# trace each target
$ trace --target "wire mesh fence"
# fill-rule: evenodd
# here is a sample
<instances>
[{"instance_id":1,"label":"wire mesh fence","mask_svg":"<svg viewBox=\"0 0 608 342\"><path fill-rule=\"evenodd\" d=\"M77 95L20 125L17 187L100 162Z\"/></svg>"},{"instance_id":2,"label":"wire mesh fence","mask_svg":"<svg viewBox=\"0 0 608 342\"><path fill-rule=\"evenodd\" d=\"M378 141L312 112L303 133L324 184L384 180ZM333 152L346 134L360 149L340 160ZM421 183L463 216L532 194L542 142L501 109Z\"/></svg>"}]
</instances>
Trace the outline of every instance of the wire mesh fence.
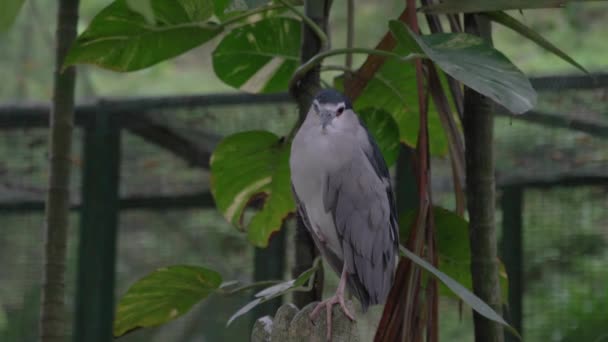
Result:
<instances>
[{"instance_id":1,"label":"wire mesh fence","mask_svg":"<svg viewBox=\"0 0 608 342\"><path fill-rule=\"evenodd\" d=\"M70 318L75 317L76 297L85 298L90 289L77 288L79 272L101 272L91 264L84 270L78 248L83 227L82 211L86 153L84 128L90 117L98 115L99 109L106 109L120 127L120 148L117 239L115 259L115 288L111 289L114 299L124 293L131 283L155 269L172 264L191 264L207 266L220 271L226 280L251 281L254 271L254 250L237 230L227 224L215 209L209 191L208 157L222 136L243 130L264 129L283 135L288 133L297 116L295 107L282 94L263 97L231 95L152 100L105 101L80 108L73 157L72 197L73 210L70 234L66 299ZM608 176L608 144L602 127L606 127L605 88L572 90L551 90L542 94L538 113L559 113L552 123L527 122L510 118L498 118L495 125L498 177L501 186L516 187L522 191L521 267L517 270L523 286L523 333L527 341L570 341L575 336L600 336L608 302L606 241L608 237L608 188L605 182ZM35 341L37 334L43 242L43 205L47 172L47 152L44 108L34 106L0 107L0 323L0 342ZM132 332L120 340L129 341L246 341L251 320L242 319L226 330L225 323L229 316L249 299L250 293L235 297L214 296L180 319L165 326ZM461 321L458 302L444 300L441 307L441 340L472 340L470 313L464 307ZM449 184L449 176L439 161L433 182L441 188L436 198L445 206L450 207ZM375 324L371 318L363 327L362 336L370 336ZM79 324L77 319L70 319L70 332ZM571 127L576 120L590 125ZM505 223L504 212L498 220Z\"/></svg>"}]
</instances>

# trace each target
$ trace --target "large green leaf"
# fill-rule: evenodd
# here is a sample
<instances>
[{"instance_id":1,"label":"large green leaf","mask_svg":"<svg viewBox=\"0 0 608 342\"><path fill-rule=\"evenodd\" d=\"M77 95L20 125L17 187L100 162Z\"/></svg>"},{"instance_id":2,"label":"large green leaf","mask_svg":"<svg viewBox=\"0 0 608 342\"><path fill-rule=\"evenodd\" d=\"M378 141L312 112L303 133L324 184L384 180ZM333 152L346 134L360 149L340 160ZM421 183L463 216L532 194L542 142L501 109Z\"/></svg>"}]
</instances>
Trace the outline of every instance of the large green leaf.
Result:
<instances>
[{"instance_id":1,"label":"large green leaf","mask_svg":"<svg viewBox=\"0 0 608 342\"><path fill-rule=\"evenodd\" d=\"M152 14L144 5L137 10L133 10L125 0L116 0L97 14L88 27L78 38L70 50L64 64L65 66L82 63L94 64L104 68L124 72L142 69L179 55L212 39L222 31L222 26L209 21L214 12L213 0L180 0L176 1L156 0L151 1ZM147 13L148 21L141 13L143 9ZM154 23L149 23L150 17L154 18Z\"/></svg>"},{"instance_id":2,"label":"large green leaf","mask_svg":"<svg viewBox=\"0 0 608 342\"><path fill-rule=\"evenodd\" d=\"M500 52L489 45L482 38L462 33L448 33L419 36L410 30L403 22L392 20L389 25L391 31L397 39L405 45L411 45L413 39L428 58L432 60L445 72L457 80L478 92L489 97L514 113L523 113L535 107L537 95L526 76Z\"/></svg>"},{"instance_id":3,"label":"large green leaf","mask_svg":"<svg viewBox=\"0 0 608 342\"><path fill-rule=\"evenodd\" d=\"M400 245L400 251L403 256L409 259L414 263L433 275L449 288L452 291L465 303L478 313L486 318L504 325L510 332L519 337L518 332L505 321L495 310L474 294L458 282L426 261L404 247Z\"/></svg>"},{"instance_id":4,"label":"large green leaf","mask_svg":"<svg viewBox=\"0 0 608 342\"><path fill-rule=\"evenodd\" d=\"M2 10L0 10L0 32L6 31L13 25L25 0L5 0L2 4Z\"/></svg>"},{"instance_id":5,"label":"large green leaf","mask_svg":"<svg viewBox=\"0 0 608 342\"><path fill-rule=\"evenodd\" d=\"M470 258L470 247L468 225L467 221L453 212L439 207L433 207L433 215L436 234L437 247L439 258L438 268L466 288L472 291L472 282ZM415 223L416 215L416 210L407 213L400 217L400 232L401 236L408 236L409 230ZM504 267L501 262L500 266L503 270L500 274L500 283L504 301L506 302L508 294L508 281L506 272L504 272ZM446 286L441 283L439 289L441 295L451 297L457 295Z\"/></svg>"},{"instance_id":6,"label":"large green leaf","mask_svg":"<svg viewBox=\"0 0 608 342\"><path fill-rule=\"evenodd\" d=\"M254 300L250 302L241 308L228 320L227 325L230 325L234 320L250 311L258 305L277 297L296 291L310 291L314 282L314 276L319 268L321 260L318 257L314 262L312 267L301 274L295 279L277 284L267 288L257 293Z\"/></svg>"},{"instance_id":7,"label":"large green leaf","mask_svg":"<svg viewBox=\"0 0 608 342\"><path fill-rule=\"evenodd\" d=\"M490 19L511 29L539 45L540 46L556 55L562 59L585 73L589 73L585 68L564 52L543 37L538 33L504 12L488 12L482 14Z\"/></svg>"},{"instance_id":8,"label":"large green leaf","mask_svg":"<svg viewBox=\"0 0 608 342\"><path fill-rule=\"evenodd\" d=\"M156 22L155 17L154 10L152 6L152 0L126 0L128 7L133 11L143 16L147 23L155 25Z\"/></svg>"},{"instance_id":9,"label":"large green leaf","mask_svg":"<svg viewBox=\"0 0 608 342\"><path fill-rule=\"evenodd\" d=\"M399 151L399 129L395 121L389 113L382 109L374 108L365 108L356 112L363 122L378 145L384 158L386 163L389 167L395 163L397 159Z\"/></svg>"},{"instance_id":10,"label":"large green leaf","mask_svg":"<svg viewBox=\"0 0 608 342\"><path fill-rule=\"evenodd\" d=\"M211 157L211 191L214 197L218 208L229 222L244 230L243 216L246 207L254 199L265 199L264 207L254 215L247 227L249 240L256 246L265 247L271 234L279 230L284 219L291 213L295 211L295 204L291 195L289 164L290 145L272 133L264 131L252 131L234 134L222 140Z\"/></svg>"},{"instance_id":11,"label":"large green leaf","mask_svg":"<svg viewBox=\"0 0 608 342\"><path fill-rule=\"evenodd\" d=\"M597 0L490 0L443 0L442 2L423 6L420 10L426 13L469 13L516 9L526 9L545 8L562 7L569 2L574 2L595 1Z\"/></svg>"},{"instance_id":12,"label":"large green leaf","mask_svg":"<svg viewBox=\"0 0 608 342\"><path fill-rule=\"evenodd\" d=\"M402 143L415 147L417 142L419 119L417 89L415 79L415 67L410 63L405 63L393 58L388 58L368 83L354 103L355 109L375 108L384 110L392 115L399 129L399 138ZM432 155L445 155L447 151L447 140L434 105L430 102L428 123L430 142L430 151ZM392 52L404 55L417 51L410 46L399 44ZM336 88L342 88L341 79L336 79Z\"/></svg>"},{"instance_id":13,"label":"large green leaf","mask_svg":"<svg viewBox=\"0 0 608 342\"><path fill-rule=\"evenodd\" d=\"M236 28L224 37L213 53L213 67L217 76L228 85L250 92L275 92L287 90L290 77L296 69L299 63L300 39L300 22L294 19L278 17L265 19L255 23Z\"/></svg>"},{"instance_id":14,"label":"large green leaf","mask_svg":"<svg viewBox=\"0 0 608 342\"><path fill-rule=\"evenodd\" d=\"M176 318L189 311L191 307L199 302L218 289L222 280L220 275L215 271L201 267L182 265L178 265L160 269L139 280L129 288L127 292L119 301L114 324L114 336L120 336L134 329L159 325Z\"/></svg>"}]
</instances>

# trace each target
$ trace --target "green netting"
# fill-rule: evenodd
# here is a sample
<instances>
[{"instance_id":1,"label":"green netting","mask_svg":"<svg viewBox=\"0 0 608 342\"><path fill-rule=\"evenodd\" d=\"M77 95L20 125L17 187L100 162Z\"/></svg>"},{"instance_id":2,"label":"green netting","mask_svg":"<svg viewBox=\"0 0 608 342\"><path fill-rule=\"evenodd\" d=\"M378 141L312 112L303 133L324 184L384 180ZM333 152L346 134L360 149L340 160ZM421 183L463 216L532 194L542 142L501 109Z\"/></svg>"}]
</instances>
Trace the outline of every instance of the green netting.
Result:
<instances>
[{"instance_id":1,"label":"green netting","mask_svg":"<svg viewBox=\"0 0 608 342\"><path fill-rule=\"evenodd\" d=\"M497 118L496 123L496 161L499 184L519 181L531 186L524 189L523 224L524 296L523 333L529 341L569 341L574 336L600 337L608 297L606 265L608 255L605 251L608 196L605 185L560 186L559 177L578 177L583 184L586 175L603 175L607 167L608 141L575 130L552 128L508 118ZM220 271L226 280L250 281L253 273L253 249L239 232L228 225L210 204L190 199L179 203L179 198L208 192L208 172L127 129L123 128L120 195L122 199L119 227L115 293L117 298L138 278L160 267L172 264L204 265ZM0 340L9 342L34 341L37 335L43 243L43 214L41 210L46 179L46 133L44 129L0 130L0 230ZM157 111L149 113L149 117L196 142L205 142L240 130L268 128L279 134L286 134L297 113L293 106L273 105L252 105ZM245 340L250 326L251 318L244 318L228 329L223 326L228 317L248 300L249 294L232 298L214 296L181 319L162 327L133 332L124 337L124 341L198 341ZM453 300L443 298L440 309L442 340L472 340L472 321L470 311ZM70 238L66 299L71 332L75 305L76 248L79 225L78 212L74 210ZM445 160L434 160L433 181L436 201L450 209L453 205L449 165ZM82 133L79 128L76 132L73 158L72 199L76 206L80 201L82 162ZM602 108L597 105L597 91L564 92L582 110L602 122ZM381 310L374 310L360 319L361 335L371 339ZM555 92L541 96L541 108L548 109L555 100ZM335 277L328 272L327 292L335 286ZM140 199L157 198L153 205ZM575 113L575 107L564 107L564 111ZM545 184L543 189L532 187L539 182ZM592 109L583 106L593 100ZM500 211L496 222L502 223Z\"/></svg>"}]
</instances>

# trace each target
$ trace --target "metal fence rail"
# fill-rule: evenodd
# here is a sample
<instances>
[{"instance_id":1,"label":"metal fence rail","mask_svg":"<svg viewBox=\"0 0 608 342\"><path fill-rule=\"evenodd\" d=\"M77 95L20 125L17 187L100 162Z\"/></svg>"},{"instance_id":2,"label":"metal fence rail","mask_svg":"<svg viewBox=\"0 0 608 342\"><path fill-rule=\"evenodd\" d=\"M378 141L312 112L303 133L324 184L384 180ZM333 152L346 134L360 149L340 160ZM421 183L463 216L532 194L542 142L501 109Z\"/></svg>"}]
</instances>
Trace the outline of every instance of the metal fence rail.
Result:
<instances>
[{"instance_id":1,"label":"metal fence rail","mask_svg":"<svg viewBox=\"0 0 608 342\"><path fill-rule=\"evenodd\" d=\"M78 271L78 287L75 337L83 341L97 341L102 332L111 328L113 314L117 219L120 211L136 209L160 210L202 208L215 206L210 192L170 196L135 196L122 198L118 197L121 129L124 129L170 152L188 162L191 166L208 169L210 156L220 136L210 132L200 141L196 141L154 119L149 114L159 110L205 108L203 107L273 104L293 104L292 98L286 93L253 95L237 93L196 96L180 96L149 98L103 99L96 102L76 106L76 124L82 126L85 132L82 203L75 203L70 209L80 211L80 251ZM601 172L595 174L564 173L553 175L521 175L500 179L498 186L503 189L502 205L503 213L507 219L503 221L503 247L503 259L511 280L509 292L510 316L516 328L522 328L523 272L522 236L523 194L526 189L541 187L595 185L608 185L608 174ZM27 128L43 128L48 126L49 106L40 104L0 105L0 131ZM571 129L602 138L608 137L608 125L568 119L561 115L534 111L523 115L513 116L503 112L499 114L545 126ZM608 88L608 74L597 74L590 76L557 76L533 78L532 83L537 90ZM44 201L12 201L0 204L0 212L25 214L44 210ZM280 271L283 266L279 265L275 269Z\"/></svg>"}]
</instances>

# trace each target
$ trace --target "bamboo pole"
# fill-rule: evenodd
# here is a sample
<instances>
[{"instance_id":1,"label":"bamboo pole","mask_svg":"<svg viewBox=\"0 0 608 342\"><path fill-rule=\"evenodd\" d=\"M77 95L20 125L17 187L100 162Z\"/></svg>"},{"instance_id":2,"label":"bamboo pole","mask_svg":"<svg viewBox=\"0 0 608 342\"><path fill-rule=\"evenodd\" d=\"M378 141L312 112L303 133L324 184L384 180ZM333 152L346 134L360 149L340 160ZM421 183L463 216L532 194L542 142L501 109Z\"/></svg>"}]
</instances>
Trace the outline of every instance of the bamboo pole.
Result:
<instances>
[{"instance_id":1,"label":"bamboo pole","mask_svg":"<svg viewBox=\"0 0 608 342\"><path fill-rule=\"evenodd\" d=\"M499 269L498 264L495 219L495 187L493 149L493 113L491 100L469 88L465 86L464 111L463 125L465 140L466 178L466 194L469 216L469 230L471 254L471 269L474 293L489 305L497 312L501 313L501 297L498 274ZM502 326L474 312L475 342L502 342L504 338ZM482 37L491 43L491 29L489 21L472 14L466 14L465 19L465 31Z\"/></svg>"},{"instance_id":2,"label":"bamboo pole","mask_svg":"<svg viewBox=\"0 0 608 342\"><path fill-rule=\"evenodd\" d=\"M76 36L79 0L61 0L58 5L57 38L52 107L50 117L50 149L49 160L50 164L49 185L46 201L45 226L45 246L40 323L41 342L65 342L66 338L65 287L65 265L69 212L69 184L71 165L72 136L74 112L74 97L76 73L75 68L71 67L62 72L62 64L69 48Z\"/></svg>"}]
</instances>

